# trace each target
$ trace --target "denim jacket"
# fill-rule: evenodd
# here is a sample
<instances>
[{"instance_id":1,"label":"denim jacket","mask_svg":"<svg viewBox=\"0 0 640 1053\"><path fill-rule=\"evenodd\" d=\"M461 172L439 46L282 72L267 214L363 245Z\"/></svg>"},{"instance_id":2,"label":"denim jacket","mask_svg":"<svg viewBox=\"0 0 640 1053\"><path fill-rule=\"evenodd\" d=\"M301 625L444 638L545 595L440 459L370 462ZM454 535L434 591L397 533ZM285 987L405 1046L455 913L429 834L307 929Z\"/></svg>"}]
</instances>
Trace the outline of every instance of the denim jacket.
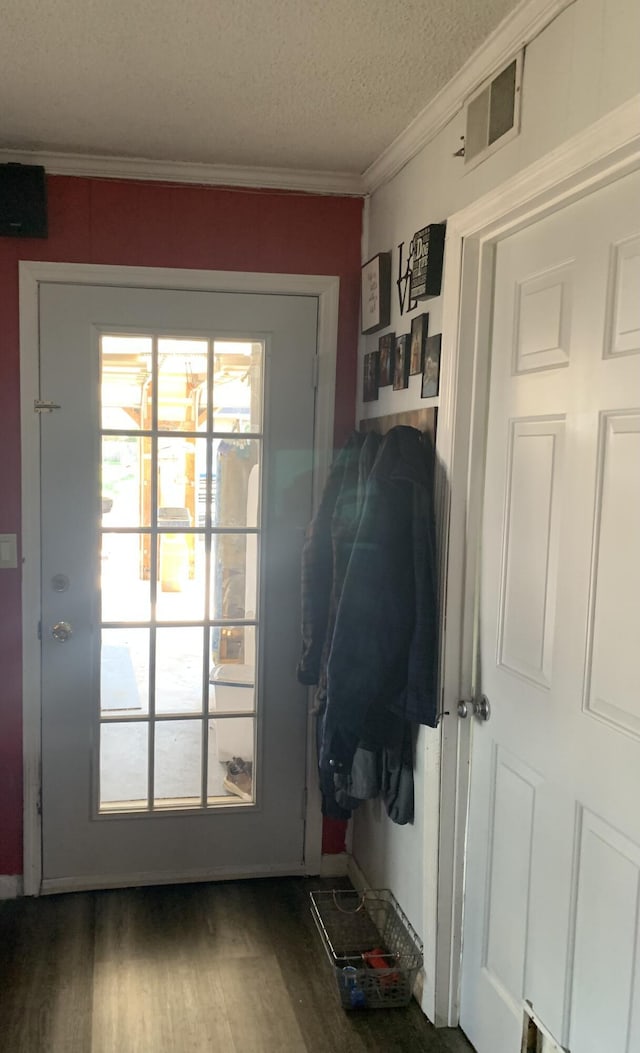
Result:
<instances>
[{"instance_id":1,"label":"denim jacket","mask_svg":"<svg viewBox=\"0 0 640 1053\"><path fill-rule=\"evenodd\" d=\"M373 748L384 747L393 715L399 715L410 721L435 727L437 720L437 655L436 564L433 495L433 447L430 439L411 427L397 426L383 440L367 482L362 510L336 613L327 666L327 704L320 761L322 768L338 771L349 767L359 741L364 741Z\"/></svg>"},{"instance_id":2,"label":"denim jacket","mask_svg":"<svg viewBox=\"0 0 640 1053\"><path fill-rule=\"evenodd\" d=\"M336 614L358 527L368 478L381 441L375 433L364 435L354 431L336 459L329 476L318 511L307 531L302 556L302 651L297 670L298 681L308 685L319 684L320 702L326 692L326 665L333 635Z\"/></svg>"}]
</instances>

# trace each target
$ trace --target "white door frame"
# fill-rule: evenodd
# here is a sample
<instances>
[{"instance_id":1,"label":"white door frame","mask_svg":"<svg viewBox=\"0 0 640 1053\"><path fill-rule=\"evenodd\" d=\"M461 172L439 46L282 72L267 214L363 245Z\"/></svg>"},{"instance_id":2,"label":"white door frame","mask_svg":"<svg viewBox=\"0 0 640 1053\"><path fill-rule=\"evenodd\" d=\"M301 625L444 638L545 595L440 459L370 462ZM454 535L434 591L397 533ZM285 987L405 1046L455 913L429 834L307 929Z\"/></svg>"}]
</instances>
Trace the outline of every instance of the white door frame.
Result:
<instances>
[{"instance_id":1,"label":"white door frame","mask_svg":"<svg viewBox=\"0 0 640 1053\"><path fill-rule=\"evenodd\" d=\"M20 262L21 461L22 465L22 580L24 824L24 894L39 895L42 880L41 779L41 661L38 629L41 607L40 563L41 547L40 524L40 454L38 420L33 401L47 395L39 389L39 286L43 283L114 286L197 291L310 296L318 298L317 368L317 394L314 433L315 460L314 464L313 501L316 509L332 458L338 321L339 277L330 276L274 274L36 262ZM308 784L303 873L320 873L322 820L317 780L309 776L316 768L312 721L308 720L307 757ZM190 875L171 875L171 881L190 880ZM237 877L250 875L221 873L221 877ZM199 881L217 875L199 875Z\"/></svg>"},{"instance_id":2,"label":"white door frame","mask_svg":"<svg viewBox=\"0 0 640 1053\"><path fill-rule=\"evenodd\" d=\"M458 1025L469 770L471 722L456 719L457 700L471 698L475 689L473 664L478 563L487 409L491 310L496 242L536 220L640 167L640 96L636 96L534 164L448 220L443 309L443 379L437 431L437 449L442 470L438 481L442 547L442 581L446 583L442 663L443 707L449 714L442 722L440 765L440 808L437 889L426 881L425 913L427 934L434 934L433 985L425 990L424 1012L439 1026Z\"/></svg>"}]
</instances>

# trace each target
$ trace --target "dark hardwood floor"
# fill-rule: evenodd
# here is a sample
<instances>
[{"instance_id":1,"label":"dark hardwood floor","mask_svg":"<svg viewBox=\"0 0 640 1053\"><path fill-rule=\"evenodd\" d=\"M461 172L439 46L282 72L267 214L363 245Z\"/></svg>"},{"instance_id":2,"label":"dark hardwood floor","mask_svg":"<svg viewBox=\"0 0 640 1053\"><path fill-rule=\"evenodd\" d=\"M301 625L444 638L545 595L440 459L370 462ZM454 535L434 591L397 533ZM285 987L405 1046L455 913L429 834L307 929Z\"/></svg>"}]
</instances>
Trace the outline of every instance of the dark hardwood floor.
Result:
<instances>
[{"instance_id":1,"label":"dark hardwood floor","mask_svg":"<svg viewBox=\"0 0 640 1053\"><path fill-rule=\"evenodd\" d=\"M403 1009L344 1012L340 1006L331 972L309 911L308 896L311 889L336 885L312 879L277 879L69 894L0 903L0 1053L280 1053L419 1053L467 1053L472 1049L458 1031L434 1031L415 1002Z\"/></svg>"}]
</instances>

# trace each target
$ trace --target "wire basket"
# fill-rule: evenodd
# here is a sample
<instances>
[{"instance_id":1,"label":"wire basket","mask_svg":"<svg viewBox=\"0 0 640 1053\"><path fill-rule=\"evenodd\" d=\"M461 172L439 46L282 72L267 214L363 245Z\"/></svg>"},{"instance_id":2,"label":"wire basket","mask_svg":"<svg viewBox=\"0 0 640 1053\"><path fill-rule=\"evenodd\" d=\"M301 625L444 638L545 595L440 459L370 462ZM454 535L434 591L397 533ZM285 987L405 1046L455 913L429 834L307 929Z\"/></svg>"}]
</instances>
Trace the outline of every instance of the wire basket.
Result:
<instances>
[{"instance_id":1,"label":"wire basket","mask_svg":"<svg viewBox=\"0 0 640 1053\"><path fill-rule=\"evenodd\" d=\"M389 889L361 891L349 890L316 891L311 893L311 910L334 973L343 1008L388 1008L407 1005L411 998L417 975L423 964L422 943Z\"/></svg>"}]
</instances>

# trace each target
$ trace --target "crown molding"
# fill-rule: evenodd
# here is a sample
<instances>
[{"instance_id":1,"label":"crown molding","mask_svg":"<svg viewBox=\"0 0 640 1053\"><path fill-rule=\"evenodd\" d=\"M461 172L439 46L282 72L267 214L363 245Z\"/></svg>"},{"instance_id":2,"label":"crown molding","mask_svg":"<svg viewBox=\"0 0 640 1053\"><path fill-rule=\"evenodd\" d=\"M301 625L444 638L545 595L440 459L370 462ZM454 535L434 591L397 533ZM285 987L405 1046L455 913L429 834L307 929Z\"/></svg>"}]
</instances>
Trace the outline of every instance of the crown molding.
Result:
<instances>
[{"instance_id":1,"label":"crown molding","mask_svg":"<svg viewBox=\"0 0 640 1053\"><path fill-rule=\"evenodd\" d=\"M286 190L325 195L362 196L371 193L397 174L458 113L469 94L515 53L529 43L551 22L576 0L523 0L482 44L459 71L434 98L361 175L356 173L238 166L58 152L0 149L0 161L43 165L49 174L83 177L152 181L171 183Z\"/></svg>"},{"instance_id":2,"label":"crown molding","mask_svg":"<svg viewBox=\"0 0 640 1053\"><path fill-rule=\"evenodd\" d=\"M371 193L390 180L423 148L439 133L460 110L464 102L474 89L530 42L552 21L576 0L525 0L507 16L446 85L364 172L362 177L365 191Z\"/></svg>"},{"instance_id":3,"label":"crown molding","mask_svg":"<svg viewBox=\"0 0 640 1053\"><path fill-rule=\"evenodd\" d=\"M142 158L118 157L42 151L25 151L0 149L0 163L13 162L42 165L49 174L82 177L153 181L169 183L243 187L255 189L275 189L327 195L364 196L363 177L357 173L301 170L283 168L247 167L190 162L160 161Z\"/></svg>"}]
</instances>

